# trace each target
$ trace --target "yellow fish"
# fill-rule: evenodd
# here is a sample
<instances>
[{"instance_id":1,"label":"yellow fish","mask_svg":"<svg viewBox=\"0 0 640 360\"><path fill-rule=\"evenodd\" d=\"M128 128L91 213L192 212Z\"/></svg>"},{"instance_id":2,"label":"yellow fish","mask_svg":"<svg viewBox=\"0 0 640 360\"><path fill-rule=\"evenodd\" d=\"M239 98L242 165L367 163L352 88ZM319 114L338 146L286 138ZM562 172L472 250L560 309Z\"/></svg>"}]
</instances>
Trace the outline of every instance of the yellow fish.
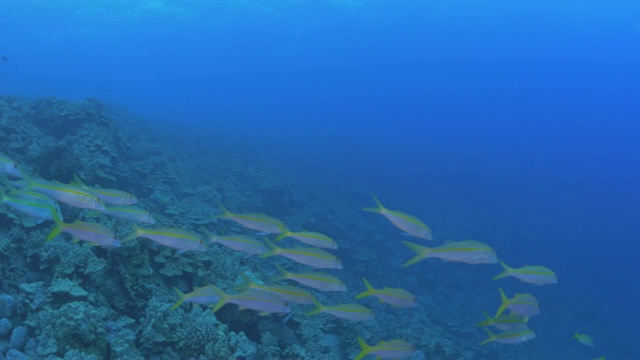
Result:
<instances>
[{"instance_id":1,"label":"yellow fish","mask_svg":"<svg viewBox=\"0 0 640 360\"><path fill-rule=\"evenodd\" d=\"M364 340L359 337L357 339L362 351L356 356L355 360L359 360L370 354L375 355L377 359L402 359L410 357L416 354L416 349L414 345L403 340L396 340L382 341L375 345L367 345Z\"/></svg>"},{"instance_id":2,"label":"yellow fish","mask_svg":"<svg viewBox=\"0 0 640 360\"><path fill-rule=\"evenodd\" d=\"M432 240L432 232L428 226L414 216L398 211L393 211L386 208L382 205L375 195L372 195L378 207L371 208L363 208L363 210L380 214L384 216L398 228L408 235L428 240Z\"/></svg>"},{"instance_id":3,"label":"yellow fish","mask_svg":"<svg viewBox=\"0 0 640 360\"><path fill-rule=\"evenodd\" d=\"M314 298L315 309L305 314L309 316L321 313L326 313L342 319L353 321L360 321L373 320L375 316L372 310L359 304L340 304L332 306L327 306L323 305Z\"/></svg>"},{"instance_id":4,"label":"yellow fish","mask_svg":"<svg viewBox=\"0 0 640 360\"><path fill-rule=\"evenodd\" d=\"M403 264L403 268L427 258L438 258L445 261L461 262L471 264L492 264L497 262L497 257L495 251L487 245L481 242L470 240L467 241L449 242L437 247L431 248L404 241L402 242L417 254L414 257Z\"/></svg>"},{"instance_id":5,"label":"yellow fish","mask_svg":"<svg viewBox=\"0 0 640 360\"><path fill-rule=\"evenodd\" d=\"M417 307L417 299L414 295L403 289L385 287L381 289L374 289L365 278L362 278L367 290L355 296L355 299L371 296L378 298L381 302L389 304L396 307Z\"/></svg>"},{"instance_id":6,"label":"yellow fish","mask_svg":"<svg viewBox=\"0 0 640 360\"><path fill-rule=\"evenodd\" d=\"M250 229L258 231L260 235L277 234L281 234L286 227L284 223L277 219L263 214L254 214L250 213L244 214L240 214L232 213L228 210L219 202L218 203L223 214L213 215L212 218L216 218L227 219L235 222L240 225Z\"/></svg>"},{"instance_id":7,"label":"yellow fish","mask_svg":"<svg viewBox=\"0 0 640 360\"><path fill-rule=\"evenodd\" d=\"M525 321L528 321L528 318L540 314L540 305L537 299L532 295L528 293L520 294L516 293L512 299L507 298L503 290L499 288L502 303L495 316L497 318L502 314L505 309L509 309L512 315L520 315L524 317Z\"/></svg>"},{"instance_id":8,"label":"yellow fish","mask_svg":"<svg viewBox=\"0 0 640 360\"><path fill-rule=\"evenodd\" d=\"M557 279L556 274L551 270L543 266L526 266L519 268L512 268L499 259L499 263L503 266L504 271L493 278L495 280L510 276L525 282L540 286L546 284L557 284Z\"/></svg>"},{"instance_id":9,"label":"yellow fish","mask_svg":"<svg viewBox=\"0 0 640 360\"><path fill-rule=\"evenodd\" d=\"M486 331L489 337L479 345L484 345L492 342L496 342L506 344L519 344L533 339L537 336L532 330L525 328L526 329L504 331L504 332L497 334L492 333L487 327L482 328Z\"/></svg>"},{"instance_id":10,"label":"yellow fish","mask_svg":"<svg viewBox=\"0 0 640 360\"><path fill-rule=\"evenodd\" d=\"M573 334L573 339L587 346L594 347L594 342L591 336L584 334L580 334L577 332L575 332L574 336Z\"/></svg>"}]
</instances>

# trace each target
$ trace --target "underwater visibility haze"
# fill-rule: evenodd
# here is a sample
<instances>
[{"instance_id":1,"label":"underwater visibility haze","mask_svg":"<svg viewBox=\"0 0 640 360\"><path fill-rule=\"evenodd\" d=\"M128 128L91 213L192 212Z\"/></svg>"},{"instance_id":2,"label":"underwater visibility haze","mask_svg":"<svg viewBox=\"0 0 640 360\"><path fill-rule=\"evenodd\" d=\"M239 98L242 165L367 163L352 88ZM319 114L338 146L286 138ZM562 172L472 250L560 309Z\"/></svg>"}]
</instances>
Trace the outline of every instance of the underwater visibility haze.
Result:
<instances>
[{"instance_id":1,"label":"underwater visibility haze","mask_svg":"<svg viewBox=\"0 0 640 360\"><path fill-rule=\"evenodd\" d=\"M640 250L640 3L634 1L290 0L180 1L176 0L0 1L0 360L12 359L414 359L640 359L638 261Z\"/></svg>"}]
</instances>

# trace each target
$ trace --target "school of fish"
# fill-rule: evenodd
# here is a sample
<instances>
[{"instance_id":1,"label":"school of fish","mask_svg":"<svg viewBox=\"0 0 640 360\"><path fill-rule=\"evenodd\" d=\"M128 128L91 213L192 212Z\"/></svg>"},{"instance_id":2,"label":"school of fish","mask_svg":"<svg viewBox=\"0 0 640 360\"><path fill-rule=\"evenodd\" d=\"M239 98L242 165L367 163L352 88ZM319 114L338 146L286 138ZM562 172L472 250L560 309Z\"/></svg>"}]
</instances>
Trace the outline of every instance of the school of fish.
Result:
<instances>
[{"instance_id":1,"label":"school of fish","mask_svg":"<svg viewBox=\"0 0 640 360\"><path fill-rule=\"evenodd\" d=\"M95 246L110 247L122 247L126 242L139 238L144 238L183 253L187 251L206 251L213 243L252 256L264 258L280 256L313 269L309 272L295 273L276 265L279 275L265 282L248 274L238 274L242 279L242 284L234 289L234 294L226 293L213 284L207 284L187 292L174 287L178 299L172 310L186 302L211 307L214 312L228 304L256 311L261 315L289 313L295 305L313 305L313 309L307 312L308 316L322 313L349 321L365 321L375 319L375 314L371 309L356 303L325 305L319 302L311 292L297 286L282 284L286 280L322 292L348 291L346 286L338 277L316 269L343 269L342 261L327 250L338 249L338 242L319 232L290 231L282 221L264 214L232 213L219 202L220 213L211 215L212 218L230 221L255 232L255 236L236 234L218 235L203 227L204 236L181 229L164 227L141 228L139 224L152 225L157 224L152 214L135 206L139 200L133 195L120 190L89 187L78 178L70 184L30 177L7 155L0 153L0 173L8 177L11 185L0 189L0 203L39 221L53 221L55 225L45 240L52 240L62 233L68 233L74 241L83 241ZM501 264L503 272L495 276L495 280L510 277L538 286L557 283L557 277L553 271L543 266L527 266L512 268L498 258L495 250L488 245L474 240L446 241L440 246L428 247L407 241L402 242L415 254L402 265L406 267L430 258L436 258L449 262L460 262L470 264ZM477 324L484 329L488 337L480 345L491 343L517 344L532 340L537 336L528 326L529 318L540 314L540 303L531 293L517 294L510 298L499 288L501 303L494 317L483 311L486 320ZM376 206L362 209L383 216L405 235L428 241L434 240L431 229L417 217L398 211L389 210L373 195ZM404 359L418 352L415 346L401 339L385 340L371 346L357 336L361 351L355 359L361 359L370 354L379 359ZM131 233L122 239L118 239L112 230L100 223L80 221L64 222L59 203L76 208L88 210L87 217L104 215L131 222ZM363 277L365 290L354 298L376 297L380 302L394 307L413 308L417 306L417 297L404 289L385 287L376 289ZM292 238L306 246L281 247L275 244L285 238ZM588 346L594 346L591 337L576 332L573 339ZM502 332L494 333L488 328L492 327ZM274 234L273 242L269 237Z\"/></svg>"}]
</instances>

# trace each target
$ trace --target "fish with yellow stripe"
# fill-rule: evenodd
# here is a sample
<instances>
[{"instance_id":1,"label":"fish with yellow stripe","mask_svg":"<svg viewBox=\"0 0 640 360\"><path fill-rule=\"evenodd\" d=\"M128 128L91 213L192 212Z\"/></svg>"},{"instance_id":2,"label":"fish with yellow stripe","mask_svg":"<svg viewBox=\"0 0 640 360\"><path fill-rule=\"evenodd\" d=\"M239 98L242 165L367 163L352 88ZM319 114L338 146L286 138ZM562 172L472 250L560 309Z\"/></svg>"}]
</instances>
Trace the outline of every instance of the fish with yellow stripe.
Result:
<instances>
[{"instance_id":1,"label":"fish with yellow stripe","mask_svg":"<svg viewBox=\"0 0 640 360\"><path fill-rule=\"evenodd\" d=\"M68 205L77 208L102 211L106 209L105 203L93 193L73 185L64 184L57 182L48 181L43 179L34 179L25 177L23 180L13 183L25 191L35 191L45 195L57 201Z\"/></svg>"},{"instance_id":2,"label":"fish with yellow stripe","mask_svg":"<svg viewBox=\"0 0 640 360\"><path fill-rule=\"evenodd\" d=\"M202 305L214 305L220 300L219 293L213 285L207 285L202 287L196 288L191 292L186 294L180 291L178 288L174 287L174 289L180 299L170 308L172 310L180 306L185 302Z\"/></svg>"},{"instance_id":3,"label":"fish with yellow stripe","mask_svg":"<svg viewBox=\"0 0 640 360\"><path fill-rule=\"evenodd\" d=\"M508 308L512 314L520 315L524 317L525 321L528 321L529 317L541 314L540 313L540 305L537 299L532 295L528 293L520 294L516 293L513 298L507 298L503 290L499 288L500 295L502 303L495 316L497 318Z\"/></svg>"},{"instance_id":4,"label":"fish with yellow stripe","mask_svg":"<svg viewBox=\"0 0 640 360\"><path fill-rule=\"evenodd\" d=\"M66 223L54 212L52 212L52 216L56 224L56 225L50 232L46 238L46 241L50 241L61 233L64 232L69 234L73 237L74 241L82 240L96 246L109 247L120 247L121 243L117 238L115 234L112 230L101 224L77 220L72 223Z\"/></svg>"},{"instance_id":5,"label":"fish with yellow stripe","mask_svg":"<svg viewBox=\"0 0 640 360\"><path fill-rule=\"evenodd\" d=\"M286 227L284 223L277 219L267 215L248 213L242 214L232 213L221 204L223 203L217 202L222 212L221 214L213 215L212 218L217 218L230 220L246 228L258 231L261 235L276 234L280 234Z\"/></svg>"},{"instance_id":6,"label":"fish with yellow stripe","mask_svg":"<svg viewBox=\"0 0 640 360\"><path fill-rule=\"evenodd\" d=\"M417 307L417 301L416 296L403 289L385 287L381 289L374 289L365 278L362 278L363 281L367 290L355 296L355 299L359 299L364 297L373 296L379 299L380 302L386 303L396 307Z\"/></svg>"},{"instance_id":7,"label":"fish with yellow stripe","mask_svg":"<svg viewBox=\"0 0 640 360\"><path fill-rule=\"evenodd\" d=\"M414 356L417 352L416 347L407 341L395 339L397 340L381 341L375 345L369 345L362 339L359 337L357 338L360 348L361 346L361 352L356 356L354 360L359 360L368 355L375 355L377 359L405 359Z\"/></svg>"},{"instance_id":8,"label":"fish with yellow stripe","mask_svg":"<svg viewBox=\"0 0 640 360\"><path fill-rule=\"evenodd\" d=\"M132 233L123 238L122 242L126 242L141 237L147 238L159 244L176 249L179 254L188 251L194 251L203 252L207 250L202 239L197 235L182 229L165 227L152 229L145 229L133 224L132 227Z\"/></svg>"},{"instance_id":9,"label":"fish with yellow stripe","mask_svg":"<svg viewBox=\"0 0 640 360\"><path fill-rule=\"evenodd\" d=\"M499 334L495 334L485 327L482 328L487 332L488 338L480 343L480 345L485 345L492 342L496 342L506 344L518 344L533 340L536 336L535 332L527 328L518 330L513 330L505 331Z\"/></svg>"},{"instance_id":10,"label":"fish with yellow stripe","mask_svg":"<svg viewBox=\"0 0 640 360\"><path fill-rule=\"evenodd\" d=\"M207 229L203 227L201 229L207 236L210 243L217 243L231 249L253 255L260 255L266 253L267 249L264 243L250 236L234 234L228 235L218 235L214 234Z\"/></svg>"},{"instance_id":11,"label":"fish with yellow stripe","mask_svg":"<svg viewBox=\"0 0 640 360\"><path fill-rule=\"evenodd\" d=\"M340 260L334 255L321 249L310 247L304 247L282 248L277 246L267 239L264 239L270 250L260 256L264 258L278 255L284 257L288 258L298 263L310 266L310 267L317 268L342 269L343 266Z\"/></svg>"},{"instance_id":12,"label":"fish with yellow stripe","mask_svg":"<svg viewBox=\"0 0 640 360\"><path fill-rule=\"evenodd\" d=\"M511 315L503 314L495 318L490 317L490 315L484 311L482 312L485 316L486 320L475 325L478 326L492 326L498 329L506 331L513 330L519 330L524 329L528 327L527 320L523 316L514 314Z\"/></svg>"},{"instance_id":13,"label":"fish with yellow stripe","mask_svg":"<svg viewBox=\"0 0 640 360\"><path fill-rule=\"evenodd\" d=\"M495 280L510 276L518 279L524 282L530 283L535 285L556 284L557 280L556 274L551 270L543 266L526 266L519 268L512 268L503 262L504 261L498 260L504 270L502 273L492 278Z\"/></svg>"},{"instance_id":14,"label":"fish with yellow stripe","mask_svg":"<svg viewBox=\"0 0 640 360\"><path fill-rule=\"evenodd\" d=\"M275 265L276 268L281 274L271 279L272 283L283 280L291 280L296 282L321 291L336 291L340 292L348 290L343 281L330 274L322 272L316 272L294 273L286 270L280 266Z\"/></svg>"},{"instance_id":15,"label":"fish with yellow stripe","mask_svg":"<svg viewBox=\"0 0 640 360\"><path fill-rule=\"evenodd\" d=\"M70 184L77 186L90 192L94 194L102 200L105 204L110 205L133 205L138 203L137 197L129 193L120 190L114 189L94 187L87 186L77 175L74 175L74 181Z\"/></svg>"},{"instance_id":16,"label":"fish with yellow stripe","mask_svg":"<svg viewBox=\"0 0 640 360\"><path fill-rule=\"evenodd\" d=\"M430 228L419 219L411 215L398 211L393 211L388 209L383 206L376 196L372 194L377 206L372 208L362 208L366 211L380 214L387 218L394 225L408 235L428 240L432 240L432 233Z\"/></svg>"},{"instance_id":17,"label":"fish with yellow stripe","mask_svg":"<svg viewBox=\"0 0 640 360\"><path fill-rule=\"evenodd\" d=\"M587 346L594 347L594 342L592 337L586 334L581 334L577 332L576 331L572 338L573 339L582 344Z\"/></svg>"},{"instance_id":18,"label":"fish with yellow stripe","mask_svg":"<svg viewBox=\"0 0 640 360\"><path fill-rule=\"evenodd\" d=\"M37 224L41 223L46 220L54 220L52 213L56 212L58 216L62 219L62 215L58 204L53 200L41 194L35 193L14 192L10 194L5 192L0 189L0 202L23 214L36 219Z\"/></svg>"},{"instance_id":19,"label":"fish with yellow stripe","mask_svg":"<svg viewBox=\"0 0 640 360\"><path fill-rule=\"evenodd\" d=\"M307 291L298 287L288 285L270 284L259 284L253 281L245 274L241 274L243 283L235 288L235 290L241 290L252 289L269 292L275 294L290 303L303 304L313 304L315 297Z\"/></svg>"},{"instance_id":20,"label":"fish with yellow stripe","mask_svg":"<svg viewBox=\"0 0 640 360\"><path fill-rule=\"evenodd\" d=\"M373 320L375 316L372 310L364 306L357 304L341 304L330 306L326 306L314 299L315 309L305 314L309 316L321 313L326 313L342 319L353 321L362 321Z\"/></svg>"},{"instance_id":21,"label":"fish with yellow stripe","mask_svg":"<svg viewBox=\"0 0 640 360\"><path fill-rule=\"evenodd\" d=\"M481 242L470 240L464 241L448 242L440 246L431 248L404 241L402 242L409 248L416 253L416 256L406 262L401 266L405 267L411 265L428 258L438 258L445 261L460 262L471 264L490 264L497 263L497 256L495 251L489 246Z\"/></svg>"},{"instance_id":22,"label":"fish with yellow stripe","mask_svg":"<svg viewBox=\"0 0 640 360\"><path fill-rule=\"evenodd\" d=\"M220 308L229 303L235 304L239 306L240 310L248 309L258 311L262 315L273 313L281 314L291 312L291 307L287 302L279 296L269 292L254 290L256 289L248 289L236 295L228 294L214 286L213 289L219 297L219 300L213 308L213 312L217 312Z\"/></svg>"}]
</instances>

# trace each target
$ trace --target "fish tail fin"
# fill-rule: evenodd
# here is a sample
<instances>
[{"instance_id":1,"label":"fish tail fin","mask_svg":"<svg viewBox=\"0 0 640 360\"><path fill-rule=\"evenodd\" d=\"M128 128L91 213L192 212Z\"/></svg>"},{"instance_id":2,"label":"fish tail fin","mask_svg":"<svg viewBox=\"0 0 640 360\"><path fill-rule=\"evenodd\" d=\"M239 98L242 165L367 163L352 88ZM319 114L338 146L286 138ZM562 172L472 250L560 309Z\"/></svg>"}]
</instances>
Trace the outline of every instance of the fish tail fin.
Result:
<instances>
[{"instance_id":1,"label":"fish tail fin","mask_svg":"<svg viewBox=\"0 0 640 360\"><path fill-rule=\"evenodd\" d=\"M401 266L406 267L413 264L414 264L428 257L428 255L431 249L427 247L412 243L407 241L403 241L403 243L413 251L417 254L416 255Z\"/></svg>"},{"instance_id":2,"label":"fish tail fin","mask_svg":"<svg viewBox=\"0 0 640 360\"><path fill-rule=\"evenodd\" d=\"M480 343L481 347L482 346L494 341L496 339L496 335L490 331L487 327L483 327L483 328L489 337L485 340Z\"/></svg>"},{"instance_id":3,"label":"fish tail fin","mask_svg":"<svg viewBox=\"0 0 640 360\"><path fill-rule=\"evenodd\" d=\"M502 314L509 304L509 300L506 296L506 295L502 289L503 288L499 288L500 295L501 299L501 304L495 316L495 318L497 318Z\"/></svg>"},{"instance_id":4,"label":"fish tail fin","mask_svg":"<svg viewBox=\"0 0 640 360\"><path fill-rule=\"evenodd\" d=\"M269 249L268 251L260 255L261 258L264 258L273 256L278 255L281 248L277 246L267 238L265 236L265 242L267 245Z\"/></svg>"},{"instance_id":5,"label":"fish tail fin","mask_svg":"<svg viewBox=\"0 0 640 360\"><path fill-rule=\"evenodd\" d=\"M277 275L271 279L271 282L280 281L288 278L290 273L287 270L280 266L276 264L275 263L275 267L279 273L279 275Z\"/></svg>"},{"instance_id":6,"label":"fish tail fin","mask_svg":"<svg viewBox=\"0 0 640 360\"><path fill-rule=\"evenodd\" d=\"M256 284L245 274L243 273L240 274L242 281L242 283L234 288L234 290L239 291L248 289L254 287L252 286Z\"/></svg>"},{"instance_id":7,"label":"fish tail fin","mask_svg":"<svg viewBox=\"0 0 640 360\"><path fill-rule=\"evenodd\" d=\"M218 207L220 208L221 212L222 213L212 215L211 217L214 218L225 218L229 217L232 213L225 207L224 206L220 200L217 200Z\"/></svg>"},{"instance_id":8,"label":"fish tail fin","mask_svg":"<svg viewBox=\"0 0 640 360\"><path fill-rule=\"evenodd\" d=\"M312 300L313 300L313 304L315 305L315 309L311 310L304 315L309 316L314 315L323 312L325 307L314 297Z\"/></svg>"},{"instance_id":9,"label":"fish tail fin","mask_svg":"<svg viewBox=\"0 0 640 360\"><path fill-rule=\"evenodd\" d=\"M486 311L482 310L483 313L486 319L486 320L475 325L478 326L487 326L492 324L494 319L492 318L491 317Z\"/></svg>"},{"instance_id":10,"label":"fish tail fin","mask_svg":"<svg viewBox=\"0 0 640 360\"><path fill-rule=\"evenodd\" d=\"M64 229L64 224L60 216L57 212L53 206L50 206L50 211L52 215L54 221L56 225L50 232L47 236L45 240L45 241L49 241L51 240L60 234Z\"/></svg>"},{"instance_id":11,"label":"fish tail fin","mask_svg":"<svg viewBox=\"0 0 640 360\"><path fill-rule=\"evenodd\" d=\"M74 185L79 187L86 188L87 186L80 178L77 174L73 174L73 180L70 184L70 185Z\"/></svg>"},{"instance_id":12,"label":"fish tail fin","mask_svg":"<svg viewBox=\"0 0 640 360\"><path fill-rule=\"evenodd\" d=\"M46 238L45 240L48 241L52 240L54 238L60 234L63 230L63 229L62 225L56 225L50 232Z\"/></svg>"},{"instance_id":13,"label":"fish tail fin","mask_svg":"<svg viewBox=\"0 0 640 360\"><path fill-rule=\"evenodd\" d=\"M173 287L179 297L179 300L169 309L172 310L173 310L180 306L186 299L186 295L182 292L176 287Z\"/></svg>"},{"instance_id":14,"label":"fish tail fin","mask_svg":"<svg viewBox=\"0 0 640 360\"><path fill-rule=\"evenodd\" d=\"M217 295L218 295L219 299L215 306L211 309L214 313L218 311L221 308L228 303L229 299L229 295L217 287L212 285L212 288Z\"/></svg>"},{"instance_id":15,"label":"fish tail fin","mask_svg":"<svg viewBox=\"0 0 640 360\"><path fill-rule=\"evenodd\" d=\"M363 277L362 279L365 285L366 289L367 290L355 296L355 299L357 299L373 295L375 292L375 290L365 278Z\"/></svg>"},{"instance_id":16,"label":"fish tail fin","mask_svg":"<svg viewBox=\"0 0 640 360\"><path fill-rule=\"evenodd\" d=\"M371 351L371 346L368 345L362 338L358 337L357 336L357 340L359 345L361 349L361 352L356 356L354 360L359 360L363 358L368 355Z\"/></svg>"},{"instance_id":17,"label":"fish tail fin","mask_svg":"<svg viewBox=\"0 0 640 360\"><path fill-rule=\"evenodd\" d=\"M493 276L493 280L497 280L508 276L511 274L512 268L510 267L502 261L500 260L498 260L502 267L503 267L504 271L498 275L494 277Z\"/></svg>"},{"instance_id":18,"label":"fish tail fin","mask_svg":"<svg viewBox=\"0 0 640 360\"><path fill-rule=\"evenodd\" d=\"M284 227L280 227L281 231L282 231L280 235L273 240L277 242L285 238L290 236L292 233Z\"/></svg>"},{"instance_id":19,"label":"fish tail fin","mask_svg":"<svg viewBox=\"0 0 640 360\"><path fill-rule=\"evenodd\" d=\"M366 207L362 209L365 211L377 213L381 213L385 210L387 210L385 208L374 194L373 193L371 194L377 206L375 207Z\"/></svg>"},{"instance_id":20,"label":"fish tail fin","mask_svg":"<svg viewBox=\"0 0 640 360\"><path fill-rule=\"evenodd\" d=\"M577 332L575 332L572 338L573 339L578 339L579 337L579 333Z\"/></svg>"},{"instance_id":21,"label":"fish tail fin","mask_svg":"<svg viewBox=\"0 0 640 360\"><path fill-rule=\"evenodd\" d=\"M142 228L140 227L136 224L131 224L131 226L132 232L121 240L121 243L124 243L135 239L140 236L140 235L142 232Z\"/></svg>"},{"instance_id":22,"label":"fish tail fin","mask_svg":"<svg viewBox=\"0 0 640 360\"><path fill-rule=\"evenodd\" d=\"M214 235L210 230L203 226L201 226L200 229L209 239L209 242L214 243Z\"/></svg>"}]
</instances>

